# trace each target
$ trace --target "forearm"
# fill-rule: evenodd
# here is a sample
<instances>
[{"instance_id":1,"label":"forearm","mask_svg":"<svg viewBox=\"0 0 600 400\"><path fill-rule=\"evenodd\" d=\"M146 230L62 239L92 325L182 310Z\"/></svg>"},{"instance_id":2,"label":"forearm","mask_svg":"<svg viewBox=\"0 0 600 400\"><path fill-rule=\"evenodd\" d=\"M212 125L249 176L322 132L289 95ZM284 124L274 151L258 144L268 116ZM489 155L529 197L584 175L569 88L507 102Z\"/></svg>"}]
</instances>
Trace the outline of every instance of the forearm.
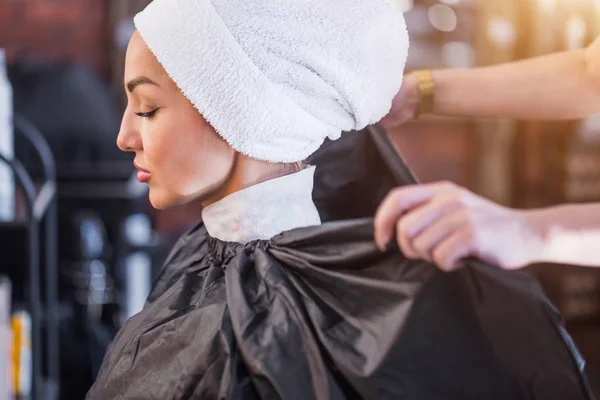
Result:
<instances>
[{"instance_id":1,"label":"forearm","mask_svg":"<svg viewBox=\"0 0 600 400\"><path fill-rule=\"evenodd\" d=\"M600 267L600 203L595 204L575 205L568 205L539 210L526 211L534 229L539 235L542 244L537 262L546 262L595 267Z\"/></svg>"},{"instance_id":2,"label":"forearm","mask_svg":"<svg viewBox=\"0 0 600 400\"><path fill-rule=\"evenodd\" d=\"M528 60L489 67L463 70L450 69L434 71L435 89L435 113L440 115L490 117L506 117L526 119L578 119L600 112L600 66L596 60L600 44L596 43L588 49L554 54Z\"/></svg>"}]
</instances>

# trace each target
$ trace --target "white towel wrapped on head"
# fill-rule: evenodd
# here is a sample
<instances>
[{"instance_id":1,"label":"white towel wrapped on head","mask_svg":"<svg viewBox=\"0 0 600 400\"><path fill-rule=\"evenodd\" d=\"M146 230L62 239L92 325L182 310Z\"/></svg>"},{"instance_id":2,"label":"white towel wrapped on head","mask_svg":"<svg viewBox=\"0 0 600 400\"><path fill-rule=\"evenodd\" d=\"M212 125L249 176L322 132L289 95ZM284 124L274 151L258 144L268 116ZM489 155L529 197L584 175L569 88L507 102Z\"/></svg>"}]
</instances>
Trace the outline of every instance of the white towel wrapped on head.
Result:
<instances>
[{"instance_id":1,"label":"white towel wrapped on head","mask_svg":"<svg viewBox=\"0 0 600 400\"><path fill-rule=\"evenodd\" d=\"M408 49L408 38L403 15L386 0L155 0L135 18L135 24L143 39L176 84L204 117L235 150L254 158L274 162L294 162L303 160L317 150L327 137L337 139L343 131L357 130L377 122L390 111L392 99L400 88Z\"/></svg>"}]
</instances>

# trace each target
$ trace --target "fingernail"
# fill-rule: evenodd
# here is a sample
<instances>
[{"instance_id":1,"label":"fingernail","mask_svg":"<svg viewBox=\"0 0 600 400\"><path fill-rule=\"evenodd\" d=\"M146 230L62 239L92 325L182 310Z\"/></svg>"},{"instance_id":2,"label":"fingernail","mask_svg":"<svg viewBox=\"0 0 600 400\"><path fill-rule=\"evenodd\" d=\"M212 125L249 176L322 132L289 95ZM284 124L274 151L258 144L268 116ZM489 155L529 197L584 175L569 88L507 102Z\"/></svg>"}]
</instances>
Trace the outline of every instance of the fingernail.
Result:
<instances>
[{"instance_id":1,"label":"fingernail","mask_svg":"<svg viewBox=\"0 0 600 400\"><path fill-rule=\"evenodd\" d=\"M376 242L377 246L381 252L385 252L387 249L388 244L390 240L390 239L384 236L385 237L379 237Z\"/></svg>"}]
</instances>

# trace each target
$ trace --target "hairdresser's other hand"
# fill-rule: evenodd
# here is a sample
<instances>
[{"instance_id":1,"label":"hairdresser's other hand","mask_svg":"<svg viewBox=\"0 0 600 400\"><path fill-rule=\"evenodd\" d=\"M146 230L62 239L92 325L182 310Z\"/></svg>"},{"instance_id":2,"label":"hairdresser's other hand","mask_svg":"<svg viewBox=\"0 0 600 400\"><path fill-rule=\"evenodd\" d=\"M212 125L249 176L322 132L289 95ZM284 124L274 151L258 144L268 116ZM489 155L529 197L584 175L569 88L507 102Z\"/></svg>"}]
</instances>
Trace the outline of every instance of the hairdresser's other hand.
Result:
<instances>
[{"instance_id":1,"label":"hairdresser's other hand","mask_svg":"<svg viewBox=\"0 0 600 400\"><path fill-rule=\"evenodd\" d=\"M417 116L420 100L420 96L418 91L417 82L413 75L408 74L404 76L404 79L400 90L392 101L392 108L389 114L381 121L381 125L386 129L393 129L413 119Z\"/></svg>"},{"instance_id":2,"label":"hairdresser's other hand","mask_svg":"<svg viewBox=\"0 0 600 400\"><path fill-rule=\"evenodd\" d=\"M405 256L412 259L423 259L437 264L442 270L451 271L461 267L461 262L464 258L472 256L502 268L510 270L524 267L536 261L543 248L542 240L534 221L526 211L519 211L507 208L494 203L452 183L439 183L401 187L390 192L379 208L375 220L375 232L377 244L381 248L385 248L395 233L398 244Z\"/></svg>"}]
</instances>

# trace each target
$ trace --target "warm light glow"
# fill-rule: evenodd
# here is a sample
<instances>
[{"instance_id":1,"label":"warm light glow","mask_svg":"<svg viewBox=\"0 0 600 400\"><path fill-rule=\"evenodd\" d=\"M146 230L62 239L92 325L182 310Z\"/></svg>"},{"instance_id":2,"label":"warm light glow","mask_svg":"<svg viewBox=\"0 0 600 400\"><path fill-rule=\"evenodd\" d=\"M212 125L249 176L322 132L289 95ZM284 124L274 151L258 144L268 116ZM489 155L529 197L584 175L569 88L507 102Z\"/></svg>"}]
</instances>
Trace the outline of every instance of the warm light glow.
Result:
<instances>
[{"instance_id":1,"label":"warm light glow","mask_svg":"<svg viewBox=\"0 0 600 400\"><path fill-rule=\"evenodd\" d=\"M488 35L491 41L498 46L504 48L512 46L516 40L516 35L515 28L511 21L505 18L499 17L491 18L488 24Z\"/></svg>"},{"instance_id":2,"label":"warm light glow","mask_svg":"<svg viewBox=\"0 0 600 400\"><path fill-rule=\"evenodd\" d=\"M556 5L556 0L537 0L537 1L540 11L552 12L555 11Z\"/></svg>"},{"instance_id":3,"label":"warm light glow","mask_svg":"<svg viewBox=\"0 0 600 400\"><path fill-rule=\"evenodd\" d=\"M600 0L535 0L538 4L540 11L555 12L559 4L562 9L571 7L579 7L582 5L589 5L594 6L600 9Z\"/></svg>"},{"instance_id":4,"label":"warm light glow","mask_svg":"<svg viewBox=\"0 0 600 400\"><path fill-rule=\"evenodd\" d=\"M437 29L444 32L450 32L456 29L457 23L457 18L456 14L452 8L447 5L441 4L437 4L430 7L428 12L430 23Z\"/></svg>"},{"instance_id":5,"label":"warm light glow","mask_svg":"<svg viewBox=\"0 0 600 400\"><path fill-rule=\"evenodd\" d=\"M442 60L447 67L454 68L469 68L475 66L476 58L475 51L471 45L465 42L447 42L442 47L442 55L441 53Z\"/></svg>"},{"instance_id":6,"label":"warm light glow","mask_svg":"<svg viewBox=\"0 0 600 400\"><path fill-rule=\"evenodd\" d=\"M572 50L579 49L584 47L587 33L587 25L581 18L577 17L572 17L567 21L565 36L566 34L566 46L568 50Z\"/></svg>"}]
</instances>

